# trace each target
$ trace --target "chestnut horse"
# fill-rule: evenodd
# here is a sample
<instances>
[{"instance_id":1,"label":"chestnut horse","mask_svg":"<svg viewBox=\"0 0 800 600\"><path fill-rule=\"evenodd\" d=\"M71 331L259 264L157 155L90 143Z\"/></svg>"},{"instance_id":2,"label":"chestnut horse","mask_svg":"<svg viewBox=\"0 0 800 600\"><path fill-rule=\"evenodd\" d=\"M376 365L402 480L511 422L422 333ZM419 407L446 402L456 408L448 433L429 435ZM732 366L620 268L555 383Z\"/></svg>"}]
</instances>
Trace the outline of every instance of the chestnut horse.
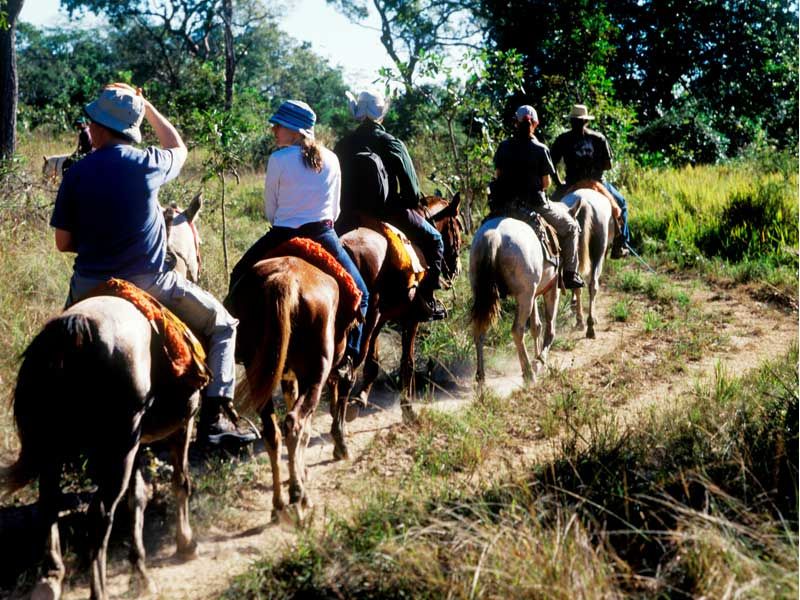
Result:
<instances>
[{"instance_id":1,"label":"chestnut horse","mask_svg":"<svg viewBox=\"0 0 800 600\"><path fill-rule=\"evenodd\" d=\"M514 296L517 304L512 333L525 382L535 382L536 376L545 364L549 349L555 337L555 325L559 298L558 275L556 267L543 258L542 244L533 229L525 222L511 218L495 217L484 222L475 234L470 253L470 280L473 294L472 323L477 356L477 382L483 383L485 376L483 346L486 331L499 315L499 299L508 295ZM531 333L535 343L536 364L532 367L524 341L526 325L529 320ZM540 344L542 327L536 300L540 296L544 296L544 334Z\"/></svg>"},{"instance_id":2,"label":"chestnut horse","mask_svg":"<svg viewBox=\"0 0 800 600\"><path fill-rule=\"evenodd\" d=\"M378 336L384 325L390 321L398 322L402 327L401 388L401 406L404 422L413 421L414 415L411 405L414 369L414 345L420 321L412 316L412 306L413 294L406 288L404 275L391 268L386 261L387 242L383 235L367 227L360 227L342 236L341 241L353 258L370 292L370 300L362 340L362 355L366 353L361 388L357 395L361 404L366 405L373 384L379 372L378 355ZM425 197L424 208L417 209L422 214L427 213L442 236L444 244L444 256L442 276L447 282L453 279L460 270L459 258L462 228L459 218L460 197L457 193L451 202L437 196ZM418 251L421 261L423 255Z\"/></svg>"},{"instance_id":3,"label":"chestnut horse","mask_svg":"<svg viewBox=\"0 0 800 600\"><path fill-rule=\"evenodd\" d=\"M305 450L309 442L312 416L318 405L323 387L330 380L331 397L330 408L333 419L334 458L348 457L343 435L344 403L338 401L338 375L333 366L338 364L344 355L347 334L354 321L348 310L340 307L339 285L334 278L301 258L287 256L261 260L243 275L229 293L224 305L239 319L236 351L238 360L245 364L246 376L236 393L240 401L259 412L263 423L265 445L270 459L273 478L273 515L276 519L285 507L281 486L280 454L282 437L281 427L286 438L290 479L289 500L299 515L311 505L306 489ZM279 425L271 392L280 380L288 413Z\"/></svg>"},{"instance_id":4,"label":"chestnut horse","mask_svg":"<svg viewBox=\"0 0 800 600\"><path fill-rule=\"evenodd\" d=\"M95 296L78 302L48 322L25 350L13 397L14 413L21 446L19 459L0 475L0 479L9 493L39 478L39 511L48 535L42 575L31 598L59 598L65 571L60 548L58 518L61 507L61 469L75 464L85 455L89 474L97 487L88 512L88 528L91 569L91 599L107 599L106 554L115 510L127 489L132 521L132 541L130 557L136 580L153 592L156 588L146 571L142 528L147 497L140 462L139 446L160 439L168 441L173 469L172 485L177 505L176 550L180 558L193 558L197 550L188 518L189 475L188 450L195 413L199 404L199 391L175 380L163 349L164 342L141 312L126 300L109 296Z\"/></svg>"}]
</instances>

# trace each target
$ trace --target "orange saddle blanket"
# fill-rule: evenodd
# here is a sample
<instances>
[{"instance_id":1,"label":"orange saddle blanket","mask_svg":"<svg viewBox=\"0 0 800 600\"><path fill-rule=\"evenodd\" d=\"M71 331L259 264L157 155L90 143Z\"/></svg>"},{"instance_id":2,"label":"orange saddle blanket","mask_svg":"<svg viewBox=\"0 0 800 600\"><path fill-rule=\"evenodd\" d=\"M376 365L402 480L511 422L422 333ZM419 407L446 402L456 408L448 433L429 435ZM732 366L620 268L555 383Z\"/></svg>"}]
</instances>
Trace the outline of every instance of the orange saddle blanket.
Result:
<instances>
[{"instance_id":1,"label":"orange saddle blanket","mask_svg":"<svg viewBox=\"0 0 800 600\"><path fill-rule=\"evenodd\" d=\"M200 389L206 386L211 378L210 370L205 362L206 354L203 346L186 324L151 295L129 282L121 279L111 278L94 289L90 296L113 296L128 300L138 309L153 326L155 330L163 339L163 347L174 375L194 389Z\"/></svg>"},{"instance_id":2,"label":"orange saddle blanket","mask_svg":"<svg viewBox=\"0 0 800 600\"><path fill-rule=\"evenodd\" d=\"M350 312L347 317L361 318L360 310L361 294L353 279L335 258L318 243L310 239L297 237L288 240L269 252L263 259L285 256L294 256L302 259L318 268L335 279L339 286L340 300L340 305Z\"/></svg>"}]
</instances>

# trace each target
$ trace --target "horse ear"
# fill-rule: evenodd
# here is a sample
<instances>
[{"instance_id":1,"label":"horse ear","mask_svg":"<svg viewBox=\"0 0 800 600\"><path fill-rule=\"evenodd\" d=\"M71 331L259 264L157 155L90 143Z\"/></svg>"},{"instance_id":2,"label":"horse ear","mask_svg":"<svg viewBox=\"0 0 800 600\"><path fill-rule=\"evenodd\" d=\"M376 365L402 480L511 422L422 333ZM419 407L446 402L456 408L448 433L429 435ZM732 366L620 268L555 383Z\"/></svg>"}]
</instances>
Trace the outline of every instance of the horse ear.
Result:
<instances>
[{"instance_id":1,"label":"horse ear","mask_svg":"<svg viewBox=\"0 0 800 600\"><path fill-rule=\"evenodd\" d=\"M459 211L458 211L461 199L460 196L460 192L457 192L445 210L448 215L457 216Z\"/></svg>"},{"instance_id":2,"label":"horse ear","mask_svg":"<svg viewBox=\"0 0 800 600\"><path fill-rule=\"evenodd\" d=\"M198 193L193 199L183 214L184 214L188 222L193 222L200 210L202 206L203 200L202 193Z\"/></svg>"}]
</instances>

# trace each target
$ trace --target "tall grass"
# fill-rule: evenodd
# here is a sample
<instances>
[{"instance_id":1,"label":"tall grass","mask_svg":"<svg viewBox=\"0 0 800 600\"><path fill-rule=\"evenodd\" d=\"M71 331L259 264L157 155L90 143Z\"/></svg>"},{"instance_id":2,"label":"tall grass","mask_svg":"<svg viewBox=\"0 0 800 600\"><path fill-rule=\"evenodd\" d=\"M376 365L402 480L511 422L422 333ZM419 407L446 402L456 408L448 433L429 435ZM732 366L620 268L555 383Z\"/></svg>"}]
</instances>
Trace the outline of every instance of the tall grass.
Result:
<instances>
[{"instance_id":1,"label":"tall grass","mask_svg":"<svg viewBox=\"0 0 800 600\"><path fill-rule=\"evenodd\" d=\"M263 560L233 584L226 598L516 598L702 597L792 598L797 596L797 422L798 394L796 374L798 355L796 346L782 359L739 381L719 370L712 384L700 387L671 411L651 416L637 431L621 430L610 420L595 420L592 436L583 443L565 440L560 458L531 469L519 464L512 477L482 491L424 479L404 479L393 484L384 480L379 490L367 496L352 519L333 518L322 535L309 533L294 551L277 561Z\"/></svg>"}]
</instances>

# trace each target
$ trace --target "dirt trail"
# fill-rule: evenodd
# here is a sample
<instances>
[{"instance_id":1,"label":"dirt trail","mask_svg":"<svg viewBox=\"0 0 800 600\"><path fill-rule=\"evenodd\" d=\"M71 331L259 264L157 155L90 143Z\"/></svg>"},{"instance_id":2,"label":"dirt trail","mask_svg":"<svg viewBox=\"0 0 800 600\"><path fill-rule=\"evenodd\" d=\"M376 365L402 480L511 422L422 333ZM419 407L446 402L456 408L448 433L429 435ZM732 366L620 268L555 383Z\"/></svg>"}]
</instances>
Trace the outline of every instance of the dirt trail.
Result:
<instances>
[{"instance_id":1,"label":"dirt trail","mask_svg":"<svg viewBox=\"0 0 800 600\"><path fill-rule=\"evenodd\" d=\"M200 545L200 558L188 563L176 564L171 556L175 546L166 543L159 552L148 557L150 572L160 588L160 599L216 598L227 588L232 577L245 571L253 560L267 553L281 553L295 541L295 530L291 525L270 523L271 488L262 486L245 494L235 509L237 516L235 530L213 527L197 532ZM690 390L696 381L713 376L718 361L732 375L740 375L763 361L783 354L798 337L797 315L754 301L741 290L723 293L696 291L692 293L706 312L724 316L721 326L728 337L727 347L687 365L686 373L654 379L645 391L615 409L622 422L631 423L644 411ZM383 435L401 423L399 405L394 395L383 393L375 396L376 407L350 424L348 443L354 460L345 463L332 461L332 445L329 438L330 417L320 411L313 425L317 433L307 452L311 498L315 503L318 517L328 509L339 511L348 509L348 491L353 489L359 472L363 472L370 458L360 456L376 435ZM560 369L574 369L593 364L612 351L628 356L632 368L646 368L658 353L643 334L639 318L625 323L611 323L607 316L611 306L620 296L604 293L599 300L600 323L596 340L585 340L577 330L559 331L558 336L575 342L571 350L551 352L550 366ZM487 387L503 396L523 385L516 357L509 357L487 368ZM472 399L473 391L470 377L458 391L435 393L431 405L444 410L456 409ZM129 568L125 562L119 561L109 565L111 597L128 597ZM552 451L553 443L542 441L519 449L531 460L546 458ZM69 599L89 597L85 584L67 589L64 597Z\"/></svg>"}]
</instances>

